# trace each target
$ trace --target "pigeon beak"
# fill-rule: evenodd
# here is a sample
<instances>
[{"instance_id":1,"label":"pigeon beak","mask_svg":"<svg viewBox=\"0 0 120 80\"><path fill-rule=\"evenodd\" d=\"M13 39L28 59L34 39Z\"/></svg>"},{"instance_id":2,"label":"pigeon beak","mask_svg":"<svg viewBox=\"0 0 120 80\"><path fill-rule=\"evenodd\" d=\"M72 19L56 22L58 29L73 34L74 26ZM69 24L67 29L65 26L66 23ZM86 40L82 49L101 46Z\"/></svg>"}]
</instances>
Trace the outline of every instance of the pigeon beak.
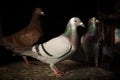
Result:
<instances>
[{"instance_id":1,"label":"pigeon beak","mask_svg":"<svg viewBox=\"0 0 120 80\"><path fill-rule=\"evenodd\" d=\"M98 23L101 21L97 20L95 21Z\"/></svg>"},{"instance_id":2,"label":"pigeon beak","mask_svg":"<svg viewBox=\"0 0 120 80\"><path fill-rule=\"evenodd\" d=\"M83 27L85 27L85 25L81 22L79 25Z\"/></svg>"},{"instance_id":3,"label":"pigeon beak","mask_svg":"<svg viewBox=\"0 0 120 80\"><path fill-rule=\"evenodd\" d=\"M45 16L45 13L43 12L40 13Z\"/></svg>"}]
</instances>

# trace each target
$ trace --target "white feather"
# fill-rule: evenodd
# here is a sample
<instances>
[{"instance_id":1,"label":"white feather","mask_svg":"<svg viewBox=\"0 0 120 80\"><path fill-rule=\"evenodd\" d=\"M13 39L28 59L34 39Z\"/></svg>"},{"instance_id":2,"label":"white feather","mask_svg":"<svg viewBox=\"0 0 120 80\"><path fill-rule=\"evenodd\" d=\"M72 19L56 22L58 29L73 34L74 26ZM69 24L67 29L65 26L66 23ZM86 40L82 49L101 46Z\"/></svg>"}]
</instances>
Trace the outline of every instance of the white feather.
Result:
<instances>
[{"instance_id":1,"label":"white feather","mask_svg":"<svg viewBox=\"0 0 120 80\"><path fill-rule=\"evenodd\" d=\"M62 35L60 36L59 36L50 40L47 42L43 44L45 49L49 54L54 55L52 56L47 55L45 51L42 49L41 45L39 46L39 50L42 56L46 57L51 58L51 57L56 58L60 57L66 53L70 50L71 44L68 38Z\"/></svg>"}]
</instances>

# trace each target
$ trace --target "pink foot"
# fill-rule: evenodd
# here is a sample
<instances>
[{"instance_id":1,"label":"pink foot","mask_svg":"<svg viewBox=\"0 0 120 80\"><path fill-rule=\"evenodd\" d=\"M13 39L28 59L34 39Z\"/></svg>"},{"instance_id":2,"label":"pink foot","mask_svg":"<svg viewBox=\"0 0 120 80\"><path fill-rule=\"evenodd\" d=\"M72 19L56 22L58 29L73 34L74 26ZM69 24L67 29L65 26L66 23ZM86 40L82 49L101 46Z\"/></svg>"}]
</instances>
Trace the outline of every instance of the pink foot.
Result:
<instances>
[{"instance_id":1,"label":"pink foot","mask_svg":"<svg viewBox=\"0 0 120 80\"><path fill-rule=\"evenodd\" d=\"M26 56L22 56L26 64L29 65L31 63L28 61Z\"/></svg>"},{"instance_id":2,"label":"pink foot","mask_svg":"<svg viewBox=\"0 0 120 80\"><path fill-rule=\"evenodd\" d=\"M65 76L69 73L65 72L59 71L55 71L54 74L58 76Z\"/></svg>"}]
</instances>

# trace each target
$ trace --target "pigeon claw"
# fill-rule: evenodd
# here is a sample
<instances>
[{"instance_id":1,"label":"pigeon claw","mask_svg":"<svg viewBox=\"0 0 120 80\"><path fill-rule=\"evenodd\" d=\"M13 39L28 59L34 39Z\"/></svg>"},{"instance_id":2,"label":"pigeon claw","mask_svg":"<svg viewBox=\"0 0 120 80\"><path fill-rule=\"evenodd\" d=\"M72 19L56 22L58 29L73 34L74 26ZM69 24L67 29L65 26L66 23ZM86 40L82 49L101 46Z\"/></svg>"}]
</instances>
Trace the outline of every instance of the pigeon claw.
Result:
<instances>
[{"instance_id":1,"label":"pigeon claw","mask_svg":"<svg viewBox=\"0 0 120 80\"><path fill-rule=\"evenodd\" d=\"M22 56L25 62L25 63L29 65L30 63L27 59L27 57L26 56Z\"/></svg>"},{"instance_id":2,"label":"pigeon claw","mask_svg":"<svg viewBox=\"0 0 120 80\"><path fill-rule=\"evenodd\" d=\"M53 74L57 75L55 76L64 76L68 75L64 72L58 72Z\"/></svg>"},{"instance_id":3,"label":"pigeon claw","mask_svg":"<svg viewBox=\"0 0 120 80\"><path fill-rule=\"evenodd\" d=\"M64 76L68 75L68 72L59 71L55 71L54 74L57 76Z\"/></svg>"}]
</instances>

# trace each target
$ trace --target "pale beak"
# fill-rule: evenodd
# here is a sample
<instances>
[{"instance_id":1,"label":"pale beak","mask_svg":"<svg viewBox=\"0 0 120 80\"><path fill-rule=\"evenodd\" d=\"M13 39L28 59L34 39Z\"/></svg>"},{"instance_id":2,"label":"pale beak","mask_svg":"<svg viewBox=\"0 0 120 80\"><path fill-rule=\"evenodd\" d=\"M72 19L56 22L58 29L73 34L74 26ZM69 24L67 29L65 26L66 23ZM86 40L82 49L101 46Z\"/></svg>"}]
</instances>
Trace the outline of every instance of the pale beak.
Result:
<instances>
[{"instance_id":1,"label":"pale beak","mask_svg":"<svg viewBox=\"0 0 120 80\"><path fill-rule=\"evenodd\" d=\"M80 26L85 27L85 26L81 21Z\"/></svg>"},{"instance_id":2,"label":"pale beak","mask_svg":"<svg viewBox=\"0 0 120 80\"><path fill-rule=\"evenodd\" d=\"M40 13L43 15L45 15L45 13L43 12Z\"/></svg>"},{"instance_id":3,"label":"pale beak","mask_svg":"<svg viewBox=\"0 0 120 80\"><path fill-rule=\"evenodd\" d=\"M101 21L97 20L95 21L98 23Z\"/></svg>"}]
</instances>

